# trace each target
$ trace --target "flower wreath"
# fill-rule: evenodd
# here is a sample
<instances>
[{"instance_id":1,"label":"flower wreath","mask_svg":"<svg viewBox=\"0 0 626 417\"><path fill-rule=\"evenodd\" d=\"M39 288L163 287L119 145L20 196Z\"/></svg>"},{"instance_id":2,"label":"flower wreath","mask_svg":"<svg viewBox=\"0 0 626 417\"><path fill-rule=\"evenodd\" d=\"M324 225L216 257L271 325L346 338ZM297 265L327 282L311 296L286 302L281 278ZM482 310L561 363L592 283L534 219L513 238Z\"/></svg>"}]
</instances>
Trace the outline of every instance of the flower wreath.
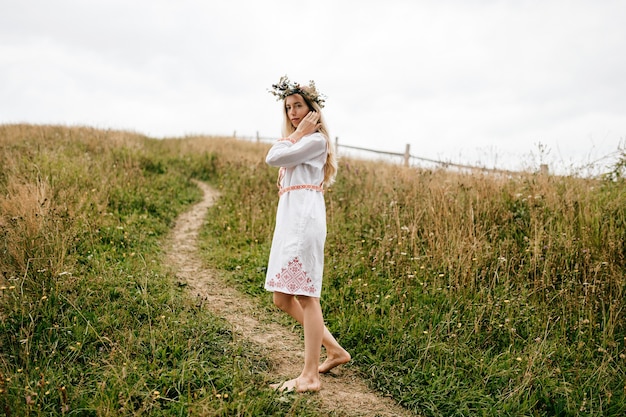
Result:
<instances>
[{"instance_id":1,"label":"flower wreath","mask_svg":"<svg viewBox=\"0 0 626 417\"><path fill-rule=\"evenodd\" d=\"M309 100L318 104L322 108L324 107L325 99L326 97L318 92L316 88L315 83L312 79L307 87L302 87L300 84L290 81L286 75L281 77L277 84L272 84L272 89L268 90L271 94L277 97L277 100L283 100L288 96L295 94L299 94Z\"/></svg>"}]
</instances>

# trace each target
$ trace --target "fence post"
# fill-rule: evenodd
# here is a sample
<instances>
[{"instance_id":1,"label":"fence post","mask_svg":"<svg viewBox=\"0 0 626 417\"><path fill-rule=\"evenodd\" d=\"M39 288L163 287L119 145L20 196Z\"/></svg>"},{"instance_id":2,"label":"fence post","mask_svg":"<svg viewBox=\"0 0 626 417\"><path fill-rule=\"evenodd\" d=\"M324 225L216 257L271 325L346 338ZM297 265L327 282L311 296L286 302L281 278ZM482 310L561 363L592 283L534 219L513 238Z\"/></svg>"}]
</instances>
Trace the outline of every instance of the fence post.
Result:
<instances>
[{"instance_id":1,"label":"fence post","mask_svg":"<svg viewBox=\"0 0 626 417\"><path fill-rule=\"evenodd\" d=\"M404 157L404 165L405 167L409 167L410 157L410 144L407 143L406 145Z\"/></svg>"},{"instance_id":2,"label":"fence post","mask_svg":"<svg viewBox=\"0 0 626 417\"><path fill-rule=\"evenodd\" d=\"M258 144L260 141L259 131L257 129L256 134L256 140Z\"/></svg>"},{"instance_id":3,"label":"fence post","mask_svg":"<svg viewBox=\"0 0 626 417\"><path fill-rule=\"evenodd\" d=\"M338 142L339 140L337 135L335 138L335 153L338 154L339 148L339 144Z\"/></svg>"}]
</instances>

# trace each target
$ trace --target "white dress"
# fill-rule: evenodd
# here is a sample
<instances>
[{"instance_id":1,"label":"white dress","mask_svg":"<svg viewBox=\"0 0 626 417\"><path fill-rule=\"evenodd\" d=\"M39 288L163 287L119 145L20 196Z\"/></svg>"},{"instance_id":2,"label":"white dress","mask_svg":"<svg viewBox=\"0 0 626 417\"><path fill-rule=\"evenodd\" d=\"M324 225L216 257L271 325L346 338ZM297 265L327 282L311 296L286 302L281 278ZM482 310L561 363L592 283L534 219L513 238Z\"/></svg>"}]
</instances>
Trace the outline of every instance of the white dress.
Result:
<instances>
[{"instance_id":1,"label":"white dress","mask_svg":"<svg viewBox=\"0 0 626 417\"><path fill-rule=\"evenodd\" d=\"M265 290L320 298L324 263L324 247L326 236L326 211L322 187L324 176L323 168L327 157L327 141L323 135L316 132L294 143L286 139L278 140L267 153L266 161L269 165L281 167L278 180L279 196L274 234L269 259L265 284Z\"/></svg>"}]
</instances>

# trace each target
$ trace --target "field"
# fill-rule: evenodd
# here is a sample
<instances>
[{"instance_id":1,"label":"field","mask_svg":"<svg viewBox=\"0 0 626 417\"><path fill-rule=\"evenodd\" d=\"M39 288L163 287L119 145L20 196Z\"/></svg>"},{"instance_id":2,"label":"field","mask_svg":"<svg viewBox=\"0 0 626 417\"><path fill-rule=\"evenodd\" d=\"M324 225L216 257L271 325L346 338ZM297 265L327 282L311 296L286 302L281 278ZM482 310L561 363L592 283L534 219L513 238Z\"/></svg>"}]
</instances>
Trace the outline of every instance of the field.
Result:
<instances>
[{"instance_id":1,"label":"field","mask_svg":"<svg viewBox=\"0 0 626 417\"><path fill-rule=\"evenodd\" d=\"M192 179L206 181L222 193L201 234L204 260L235 287L258 300L261 308L272 308L262 287L273 227L276 203L275 170L263 163L267 145L200 136L156 141L133 133L49 126L0 125L0 409L8 415L318 415L315 396L295 396L285 399L265 389L271 366L261 349L233 337L228 325L189 299L162 261L162 244L176 217L200 196ZM354 357L351 365L376 389L420 416L572 415L618 416L626 414L626 186L620 165L607 179L587 179L528 174L513 177L460 174L437 170L419 170L369 161L341 160L337 183L326 192L328 227L325 282L321 301L328 326Z\"/></svg>"}]
</instances>

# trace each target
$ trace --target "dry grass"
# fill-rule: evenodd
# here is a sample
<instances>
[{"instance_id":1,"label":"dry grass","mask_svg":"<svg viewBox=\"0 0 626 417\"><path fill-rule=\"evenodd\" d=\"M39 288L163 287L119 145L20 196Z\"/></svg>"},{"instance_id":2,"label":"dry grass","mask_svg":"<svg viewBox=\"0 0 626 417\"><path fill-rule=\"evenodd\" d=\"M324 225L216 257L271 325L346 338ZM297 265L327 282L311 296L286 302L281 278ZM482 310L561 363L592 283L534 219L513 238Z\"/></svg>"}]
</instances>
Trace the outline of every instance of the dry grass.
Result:
<instances>
[{"instance_id":1,"label":"dry grass","mask_svg":"<svg viewBox=\"0 0 626 417\"><path fill-rule=\"evenodd\" d=\"M529 415L574 414L580 410L593 415L614 415L624 410L624 380L626 369L624 298L626 283L626 191L623 181L549 176L532 173L516 176L471 175L435 170L417 170L388 164L343 159L337 183L326 193L328 225L324 307L329 324L353 353L354 360L378 388L422 415ZM232 272L233 279L249 292L261 294L275 211L275 172L261 163L242 163L236 150L227 148L216 152L222 198L211 213L206 246L223 249L208 254L210 261ZM261 161L265 149L249 146L260 154L250 161Z\"/></svg>"},{"instance_id":2,"label":"dry grass","mask_svg":"<svg viewBox=\"0 0 626 417\"><path fill-rule=\"evenodd\" d=\"M177 215L200 195L191 178L209 179L214 175L214 155L195 151L187 140L156 141L131 133L54 126L0 125L0 261L0 409L7 415L33 416L68 415L186 415L197 411L211 415L313 415L314 405L294 399L277 401L274 394L262 390L266 359L252 347L243 348L224 323L187 298L163 264L161 243Z\"/></svg>"},{"instance_id":3,"label":"dry grass","mask_svg":"<svg viewBox=\"0 0 626 417\"><path fill-rule=\"evenodd\" d=\"M420 415L620 415L626 412L626 319L626 189L620 165L608 180L528 174L515 177L459 174L345 159L341 161L338 182L326 193L328 225L324 307L328 324L353 354L355 367L379 390ZM154 415L183 414L194 408L224 416L242 409L256 414L313 413L306 402L281 404L261 391L247 392L245 399L232 395L259 381L264 361L251 347L236 345L225 327L182 299L160 266L160 240L179 212L199 196L190 178L210 181L223 195L211 211L204 236L207 263L224 271L246 292L260 295L273 228L276 200L275 171L263 162L268 145L223 138L195 137L157 141L130 133L80 128L16 125L0 127L0 361L0 405L22 415L51 415L83 410L94 415L148 412Z\"/></svg>"}]
</instances>

